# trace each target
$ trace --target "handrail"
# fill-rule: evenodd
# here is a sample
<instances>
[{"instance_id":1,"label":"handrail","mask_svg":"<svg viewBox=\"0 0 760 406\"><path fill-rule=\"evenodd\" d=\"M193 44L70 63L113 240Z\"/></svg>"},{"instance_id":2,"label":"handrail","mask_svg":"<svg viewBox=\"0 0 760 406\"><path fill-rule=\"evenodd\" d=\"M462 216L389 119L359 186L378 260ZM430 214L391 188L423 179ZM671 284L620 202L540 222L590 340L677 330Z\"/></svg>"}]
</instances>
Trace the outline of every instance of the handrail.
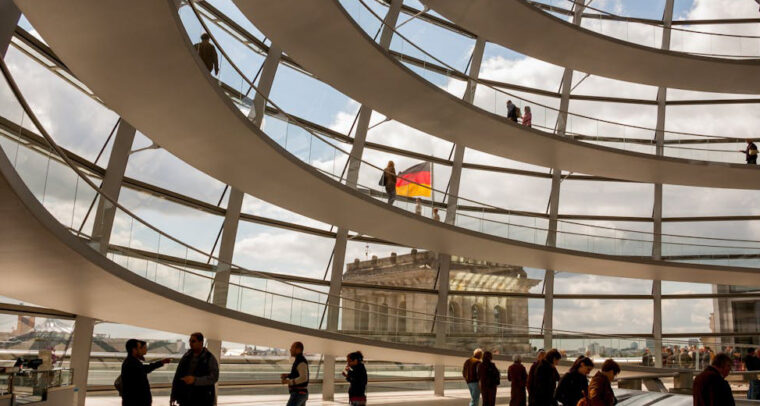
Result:
<instances>
[{"instance_id":1,"label":"handrail","mask_svg":"<svg viewBox=\"0 0 760 406\"><path fill-rule=\"evenodd\" d=\"M480 79L474 79L470 78L469 80L496 92L533 105L537 106L562 114L566 113L569 116L577 117L601 123L614 125L626 128L648 131L653 133L657 132L657 128L646 127L597 118L585 115L562 110L540 103L501 89L487 81ZM465 74L428 52L399 32L393 27L389 26L364 0L354 0L361 4L381 25L389 29L393 30L394 34L423 54L445 67L460 74ZM681 131L663 130L662 133L669 134L680 135L714 139L726 139L726 137L688 132ZM670 146L665 147L670 149Z\"/></svg>"},{"instance_id":2,"label":"handrail","mask_svg":"<svg viewBox=\"0 0 760 406\"><path fill-rule=\"evenodd\" d=\"M220 262L217 258L177 239L146 222L140 217L131 212L109 196L97 185L86 176L81 171L61 149L43 126L26 101L12 77L4 61L0 59L0 69L15 96L26 114L48 143L50 147L50 153L60 158L75 174L101 197L109 201L113 206L160 235L196 253L213 258ZM536 329L542 332L550 331L546 329L534 327L503 323L495 323L474 319L447 317L442 322L463 325L467 322L476 322L485 329L496 327L502 329ZM630 340L638 338L634 335L612 335L596 333L588 333L556 329L551 331L568 334L573 335L569 339L619 339ZM253 275L265 280L275 281L290 286L295 289L309 291L324 296L330 296L329 293L307 288L300 285L283 281L266 274L261 274L256 271L248 271ZM415 320L432 321L435 315L402 308L396 308L388 306L388 310L394 310L403 312L404 318L409 319L409 314L427 316L427 318L419 317L414 317ZM265 291L240 284L231 284L234 286L271 295L290 298L295 300L296 298L275 292ZM378 307L375 303L367 302L346 298L338 295L339 298L361 304L371 305L370 310ZM214 278L177 267L178 271L211 280ZM299 298L297 300L324 306L330 306L317 301ZM389 315L391 314L372 310L371 313ZM152 261L152 258L145 258Z\"/></svg>"},{"instance_id":3,"label":"handrail","mask_svg":"<svg viewBox=\"0 0 760 406\"><path fill-rule=\"evenodd\" d=\"M275 108L279 113L287 118L289 123L293 122L298 126L324 143L329 145L349 158L382 172L385 169L366 161L335 145L312 129L301 126L297 118L288 113L269 98L261 93L258 88L243 72L232 59L210 30L195 6L195 1L189 1L188 3L205 32L209 34L212 41L216 46L222 56L243 80L261 97ZM639 231L599 226L591 226L581 223L563 220L560 223L619 232L653 235L654 234ZM664 237L673 237L680 238L729 241L755 243L760 243L760 240L724 239L718 239L706 237L671 234L660 234ZM486 203L480 202L461 196L457 196L459 200L468 202L492 209L498 209L509 215L522 215L511 210L502 208ZM652 242L648 240L624 239L611 237L592 235L574 232L558 231L558 233L624 241ZM506 225L533 230L548 231L548 229L508 223L489 219L485 220L497 224ZM754 249L754 247L733 247L702 245L696 245L685 243L664 242L666 244L720 248ZM453 196L449 191L437 189L432 186L423 185L405 178L407 182L421 186L446 196ZM317 168L316 169L329 176L336 177L332 174ZM462 216L479 220L483 220L473 216L463 215ZM358 0L363 4L363 0Z\"/></svg>"}]
</instances>

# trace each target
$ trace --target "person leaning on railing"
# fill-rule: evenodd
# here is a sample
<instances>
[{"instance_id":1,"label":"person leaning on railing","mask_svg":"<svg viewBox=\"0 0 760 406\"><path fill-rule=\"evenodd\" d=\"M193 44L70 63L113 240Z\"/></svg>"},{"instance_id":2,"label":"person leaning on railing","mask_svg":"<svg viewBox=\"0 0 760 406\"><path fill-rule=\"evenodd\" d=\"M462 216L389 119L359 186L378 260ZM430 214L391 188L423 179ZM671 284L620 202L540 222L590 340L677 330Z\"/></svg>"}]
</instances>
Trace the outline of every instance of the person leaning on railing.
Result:
<instances>
[{"instance_id":1,"label":"person leaning on railing","mask_svg":"<svg viewBox=\"0 0 760 406\"><path fill-rule=\"evenodd\" d=\"M621 369L618 363L611 359L607 359L603 364L600 371L596 373L589 383L587 402L588 406L611 406L616 404L617 400L612 389L611 384L615 377L620 373Z\"/></svg>"},{"instance_id":2,"label":"person leaning on railing","mask_svg":"<svg viewBox=\"0 0 760 406\"><path fill-rule=\"evenodd\" d=\"M724 353L721 353L716 355L709 366L695 378L692 389L694 406L733 406L735 403L730 385L725 379L731 371L733 365L733 361L730 356Z\"/></svg>"}]
</instances>

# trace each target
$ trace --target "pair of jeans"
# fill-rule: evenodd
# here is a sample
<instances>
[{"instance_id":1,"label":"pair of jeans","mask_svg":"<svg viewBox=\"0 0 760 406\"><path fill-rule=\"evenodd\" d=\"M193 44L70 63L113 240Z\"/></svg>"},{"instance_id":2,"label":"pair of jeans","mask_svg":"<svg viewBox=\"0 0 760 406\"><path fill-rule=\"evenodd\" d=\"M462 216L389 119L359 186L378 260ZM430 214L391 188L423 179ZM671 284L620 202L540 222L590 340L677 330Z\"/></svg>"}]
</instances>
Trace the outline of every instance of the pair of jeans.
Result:
<instances>
[{"instance_id":1,"label":"pair of jeans","mask_svg":"<svg viewBox=\"0 0 760 406\"><path fill-rule=\"evenodd\" d=\"M479 405L480 395L481 395L479 387L479 382L476 381L474 382L467 383L467 385L471 395L471 399L469 405L472 406L477 406Z\"/></svg>"},{"instance_id":2,"label":"pair of jeans","mask_svg":"<svg viewBox=\"0 0 760 406\"><path fill-rule=\"evenodd\" d=\"M308 393L306 392L291 392L290 395L289 399L286 406L303 406L305 405L307 400L308 400Z\"/></svg>"}]
</instances>

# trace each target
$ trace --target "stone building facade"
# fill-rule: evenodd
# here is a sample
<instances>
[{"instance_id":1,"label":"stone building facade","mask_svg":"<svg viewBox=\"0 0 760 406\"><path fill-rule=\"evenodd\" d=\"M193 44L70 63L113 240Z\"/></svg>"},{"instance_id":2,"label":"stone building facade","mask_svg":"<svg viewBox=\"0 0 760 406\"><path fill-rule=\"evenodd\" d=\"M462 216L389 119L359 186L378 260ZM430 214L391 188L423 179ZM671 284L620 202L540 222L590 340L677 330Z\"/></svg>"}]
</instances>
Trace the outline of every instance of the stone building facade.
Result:
<instances>
[{"instance_id":1,"label":"stone building facade","mask_svg":"<svg viewBox=\"0 0 760 406\"><path fill-rule=\"evenodd\" d=\"M343 311L341 317L341 330L353 334L387 340L426 345L433 345L435 339L434 324L443 321L447 326L447 347L461 349L478 347L503 353L528 352L530 347L528 335L528 297L495 295L483 296L462 295L455 292L487 291L493 293L526 293L541 281L528 278L522 267L474 260L452 256L450 271L450 289L448 315L447 319L435 320L432 316L436 311L437 294L417 292L413 289L433 289L436 285L438 262L437 256L434 252L412 250L411 254L399 255L393 254L386 258L373 257L366 261L356 260L348 265L343 277ZM400 290L388 290L361 288L355 284L365 284L396 287Z\"/></svg>"}]
</instances>

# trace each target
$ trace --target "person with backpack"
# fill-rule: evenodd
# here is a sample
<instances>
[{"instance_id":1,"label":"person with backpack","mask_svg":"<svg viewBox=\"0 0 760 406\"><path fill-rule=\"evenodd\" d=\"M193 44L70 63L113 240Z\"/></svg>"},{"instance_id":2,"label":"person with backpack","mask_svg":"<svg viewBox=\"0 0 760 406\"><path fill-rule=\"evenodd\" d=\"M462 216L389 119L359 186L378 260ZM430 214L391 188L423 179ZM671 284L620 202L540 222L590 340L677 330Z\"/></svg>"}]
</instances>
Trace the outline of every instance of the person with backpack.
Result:
<instances>
[{"instance_id":1,"label":"person with backpack","mask_svg":"<svg viewBox=\"0 0 760 406\"><path fill-rule=\"evenodd\" d=\"M522 364L521 355L515 355L513 358L513 364L508 368L507 377L511 383L510 406L526 406L527 402L526 392L527 382L527 374L525 366Z\"/></svg>"},{"instance_id":2,"label":"person with backpack","mask_svg":"<svg viewBox=\"0 0 760 406\"><path fill-rule=\"evenodd\" d=\"M478 367L479 388L481 393L483 406L495 406L497 388L500 383L500 372L496 366L492 361L494 355L489 351L484 352L482 361Z\"/></svg>"},{"instance_id":3,"label":"person with backpack","mask_svg":"<svg viewBox=\"0 0 760 406\"><path fill-rule=\"evenodd\" d=\"M538 365L535 370L535 374L530 383L531 387L530 390L529 405L534 406L556 406L556 402L554 396L556 385L559 380L559 374L556 368L561 358L560 351L553 349L546 353L543 359Z\"/></svg>"},{"instance_id":4,"label":"person with backpack","mask_svg":"<svg viewBox=\"0 0 760 406\"><path fill-rule=\"evenodd\" d=\"M129 339L126 343L127 358L122 362L121 374L114 384L119 393L122 398L122 406L150 406L152 403L152 397L148 378L148 374L170 362L170 358L167 358L144 365L144 357L147 352L147 345L145 341L134 339Z\"/></svg>"},{"instance_id":5,"label":"person with backpack","mask_svg":"<svg viewBox=\"0 0 760 406\"><path fill-rule=\"evenodd\" d=\"M349 383L348 396L349 394L349 406L366 406L366 388L368 380L366 369L363 363L363 354L358 351L347 354L347 365L342 374Z\"/></svg>"},{"instance_id":6,"label":"person with backpack","mask_svg":"<svg viewBox=\"0 0 760 406\"><path fill-rule=\"evenodd\" d=\"M483 357L483 353L482 349L478 348L473 351L472 357L468 358L463 365L462 374L471 396L469 406L478 406L480 398L480 393L478 373L479 366Z\"/></svg>"},{"instance_id":7,"label":"person with backpack","mask_svg":"<svg viewBox=\"0 0 760 406\"><path fill-rule=\"evenodd\" d=\"M758 149L755 143L750 139L746 139L747 147L743 150L738 151L745 154L745 159L747 164L757 165Z\"/></svg>"},{"instance_id":8,"label":"person with backpack","mask_svg":"<svg viewBox=\"0 0 760 406\"><path fill-rule=\"evenodd\" d=\"M581 355L573 364L570 369L560 380L555 393L555 400L565 405L570 405L575 406L588 392L588 376L590 372L594 367L593 361L589 358Z\"/></svg>"},{"instance_id":9,"label":"person with backpack","mask_svg":"<svg viewBox=\"0 0 760 406\"><path fill-rule=\"evenodd\" d=\"M614 379L621 371L619 364L611 359L607 359L603 364L601 370L592 378L588 388L587 406L611 406L616 404L617 400L614 394L611 384Z\"/></svg>"},{"instance_id":10,"label":"person with backpack","mask_svg":"<svg viewBox=\"0 0 760 406\"><path fill-rule=\"evenodd\" d=\"M204 337L201 332L192 333L189 340L190 348L182 357L177 368L172 384L170 399L170 405L189 406L213 406L216 402L215 386L219 378L219 367L216 358L204 346Z\"/></svg>"},{"instance_id":11,"label":"person with backpack","mask_svg":"<svg viewBox=\"0 0 760 406\"><path fill-rule=\"evenodd\" d=\"M308 393L309 375L308 362L303 354L304 348L303 343L297 341L292 344L290 348L290 354L294 359L290 373L281 375L282 384L287 384L290 396L286 406L304 406L308 399Z\"/></svg>"}]
</instances>

